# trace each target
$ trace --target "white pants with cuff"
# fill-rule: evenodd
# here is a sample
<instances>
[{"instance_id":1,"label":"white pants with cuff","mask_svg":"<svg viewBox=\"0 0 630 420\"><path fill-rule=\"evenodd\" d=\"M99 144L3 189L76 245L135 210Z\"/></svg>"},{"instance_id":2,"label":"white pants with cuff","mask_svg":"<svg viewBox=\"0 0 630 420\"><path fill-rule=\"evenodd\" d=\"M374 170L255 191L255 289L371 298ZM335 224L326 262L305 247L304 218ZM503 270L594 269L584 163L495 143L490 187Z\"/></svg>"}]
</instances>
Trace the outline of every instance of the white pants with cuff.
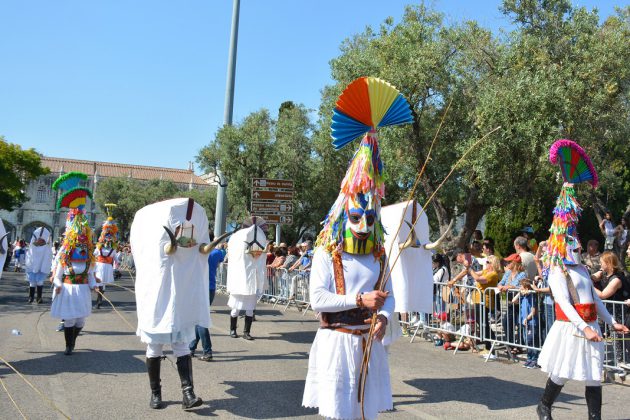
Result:
<instances>
[{"instance_id":1,"label":"white pants with cuff","mask_svg":"<svg viewBox=\"0 0 630 420\"><path fill-rule=\"evenodd\" d=\"M151 343L147 344L146 357L149 358L154 358L163 356L163 344ZM171 348L173 353L175 357L185 356L190 354L190 350L187 343L171 343Z\"/></svg>"}]
</instances>

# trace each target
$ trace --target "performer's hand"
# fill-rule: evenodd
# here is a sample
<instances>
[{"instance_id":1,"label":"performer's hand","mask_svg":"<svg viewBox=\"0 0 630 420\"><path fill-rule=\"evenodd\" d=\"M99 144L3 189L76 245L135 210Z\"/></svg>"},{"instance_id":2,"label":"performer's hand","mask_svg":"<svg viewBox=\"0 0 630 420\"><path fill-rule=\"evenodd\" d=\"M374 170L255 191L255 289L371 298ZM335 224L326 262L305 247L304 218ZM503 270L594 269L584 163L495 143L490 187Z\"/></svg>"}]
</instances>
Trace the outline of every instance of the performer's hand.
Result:
<instances>
[{"instance_id":1,"label":"performer's hand","mask_svg":"<svg viewBox=\"0 0 630 420\"><path fill-rule=\"evenodd\" d=\"M380 342L383 338L386 332L387 324L387 318L383 315L378 315L377 317L376 324L374 330L374 338ZM371 320L367 320L370 324Z\"/></svg>"},{"instance_id":2,"label":"performer's hand","mask_svg":"<svg viewBox=\"0 0 630 420\"><path fill-rule=\"evenodd\" d=\"M58 295L61 293L61 287L55 287L55 294Z\"/></svg>"},{"instance_id":3,"label":"performer's hand","mask_svg":"<svg viewBox=\"0 0 630 420\"><path fill-rule=\"evenodd\" d=\"M617 332L619 332L625 334L630 333L630 329L626 326L622 324L616 323L613 324L613 329Z\"/></svg>"},{"instance_id":4,"label":"performer's hand","mask_svg":"<svg viewBox=\"0 0 630 420\"><path fill-rule=\"evenodd\" d=\"M365 307L371 310L377 310L381 308L384 304L385 300L388 296L388 292L384 292L375 290L370 292L364 293L362 295L362 301Z\"/></svg>"},{"instance_id":5,"label":"performer's hand","mask_svg":"<svg viewBox=\"0 0 630 420\"><path fill-rule=\"evenodd\" d=\"M602 341L602 337L590 327L586 327L584 331L583 330L586 339L590 341L598 342Z\"/></svg>"}]
</instances>

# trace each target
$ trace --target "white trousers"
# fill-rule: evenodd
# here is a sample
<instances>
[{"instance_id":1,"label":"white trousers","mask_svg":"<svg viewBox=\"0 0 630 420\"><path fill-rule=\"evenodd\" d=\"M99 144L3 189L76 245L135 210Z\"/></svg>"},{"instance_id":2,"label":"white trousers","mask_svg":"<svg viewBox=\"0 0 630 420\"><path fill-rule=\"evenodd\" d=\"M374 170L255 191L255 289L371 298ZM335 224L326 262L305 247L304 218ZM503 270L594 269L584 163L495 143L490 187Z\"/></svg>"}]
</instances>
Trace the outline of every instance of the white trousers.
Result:
<instances>
[{"instance_id":1,"label":"white trousers","mask_svg":"<svg viewBox=\"0 0 630 420\"><path fill-rule=\"evenodd\" d=\"M238 317L240 312L240 310L238 309L232 309L230 313L231 317ZM251 310L245 310L245 315L248 316L253 316L254 309Z\"/></svg>"},{"instance_id":2,"label":"white trousers","mask_svg":"<svg viewBox=\"0 0 630 420\"><path fill-rule=\"evenodd\" d=\"M147 344L146 357L149 358L161 357L163 354L163 344L150 343L152 344ZM174 356L179 357L191 354L187 343L171 343L171 348Z\"/></svg>"},{"instance_id":3,"label":"white trousers","mask_svg":"<svg viewBox=\"0 0 630 420\"><path fill-rule=\"evenodd\" d=\"M64 324L64 327L73 327L82 328L84 327L86 318L82 317L83 318L77 318L65 319L63 320Z\"/></svg>"},{"instance_id":4,"label":"white trousers","mask_svg":"<svg viewBox=\"0 0 630 420\"><path fill-rule=\"evenodd\" d=\"M564 386L568 380L567 378L561 378L554 375L549 375L549 379L557 385ZM597 386L601 386L601 381L586 380L585 383L586 386L591 387Z\"/></svg>"}]
</instances>

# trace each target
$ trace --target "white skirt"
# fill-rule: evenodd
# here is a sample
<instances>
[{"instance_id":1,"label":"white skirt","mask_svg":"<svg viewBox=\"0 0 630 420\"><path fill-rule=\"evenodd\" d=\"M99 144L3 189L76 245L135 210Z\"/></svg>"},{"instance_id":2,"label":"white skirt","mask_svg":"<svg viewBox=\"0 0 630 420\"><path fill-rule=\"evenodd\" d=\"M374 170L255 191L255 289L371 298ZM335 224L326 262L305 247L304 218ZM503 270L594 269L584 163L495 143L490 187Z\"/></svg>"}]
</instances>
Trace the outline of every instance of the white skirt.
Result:
<instances>
[{"instance_id":1,"label":"white skirt","mask_svg":"<svg viewBox=\"0 0 630 420\"><path fill-rule=\"evenodd\" d=\"M227 304L230 308L240 310L254 310L256 306L257 300L257 295L245 295L231 294Z\"/></svg>"},{"instance_id":2,"label":"white skirt","mask_svg":"<svg viewBox=\"0 0 630 420\"><path fill-rule=\"evenodd\" d=\"M111 264L97 262L95 265L95 270L94 274L96 278L102 281L96 285L100 286L104 284L114 283L114 274L113 265Z\"/></svg>"},{"instance_id":3,"label":"white skirt","mask_svg":"<svg viewBox=\"0 0 630 420\"><path fill-rule=\"evenodd\" d=\"M604 348L604 342L595 342L584 339L583 334L572 322L555 321L547 336L538 359L542 371L561 378L582 381L601 381L602 375ZM601 335L601 331L597 322L591 322L587 324L596 332Z\"/></svg>"},{"instance_id":4,"label":"white skirt","mask_svg":"<svg viewBox=\"0 0 630 420\"><path fill-rule=\"evenodd\" d=\"M56 295L52 301L51 310L51 315L53 318L64 319L83 318L88 317L91 313L92 307L91 292L88 284L71 284L63 283L60 294Z\"/></svg>"},{"instance_id":5,"label":"white skirt","mask_svg":"<svg viewBox=\"0 0 630 420\"><path fill-rule=\"evenodd\" d=\"M302 404L305 407L319 408L319 414L324 417L336 419L361 419L361 409L358 400L358 384L363 354L363 337L367 338L367 334L360 336L339 332L327 329L319 329L317 333L310 352L308 370ZM393 403L387 354L382 342L374 341L367 376L364 408L366 419L376 419L378 412L393 410Z\"/></svg>"}]
</instances>

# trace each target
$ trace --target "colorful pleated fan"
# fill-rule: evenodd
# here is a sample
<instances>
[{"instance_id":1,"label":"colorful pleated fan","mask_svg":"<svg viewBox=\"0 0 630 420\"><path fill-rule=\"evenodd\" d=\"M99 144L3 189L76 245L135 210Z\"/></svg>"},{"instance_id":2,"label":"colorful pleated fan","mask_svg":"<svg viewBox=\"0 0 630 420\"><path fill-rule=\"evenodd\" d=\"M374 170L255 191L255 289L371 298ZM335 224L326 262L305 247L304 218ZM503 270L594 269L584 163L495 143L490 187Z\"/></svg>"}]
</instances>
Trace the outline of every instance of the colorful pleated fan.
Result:
<instances>
[{"instance_id":1,"label":"colorful pleated fan","mask_svg":"<svg viewBox=\"0 0 630 420\"><path fill-rule=\"evenodd\" d=\"M362 136L371 130L381 127L397 125L414 122L409 104L402 94L393 86L384 80L373 77L361 77L349 84L339 98L333 113L331 129L332 128L333 147L338 150L355 139Z\"/></svg>"},{"instance_id":2,"label":"colorful pleated fan","mask_svg":"<svg viewBox=\"0 0 630 420\"><path fill-rule=\"evenodd\" d=\"M560 166L565 182L576 184L584 182L589 182L595 188L598 183L598 176L589 157L586 153L583 148L573 141L566 139L562 139L555 142L550 149L550 156L549 158L552 163Z\"/></svg>"},{"instance_id":3,"label":"colorful pleated fan","mask_svg":"<svg viewBox=\"0 0 630 420\"><path fill-rule=\"evenodd\" d=\"M56 190L62 190L64 191L57 201L57 209L64 207L72 209L79 208L81 209L85 206L87 197L92 198L91 190L79 186L80 182L87 180L88 176L86 174L79 172L69 172L69 173L62 175L53 183L52 188Z\"/></svg>"}]
</instances>

